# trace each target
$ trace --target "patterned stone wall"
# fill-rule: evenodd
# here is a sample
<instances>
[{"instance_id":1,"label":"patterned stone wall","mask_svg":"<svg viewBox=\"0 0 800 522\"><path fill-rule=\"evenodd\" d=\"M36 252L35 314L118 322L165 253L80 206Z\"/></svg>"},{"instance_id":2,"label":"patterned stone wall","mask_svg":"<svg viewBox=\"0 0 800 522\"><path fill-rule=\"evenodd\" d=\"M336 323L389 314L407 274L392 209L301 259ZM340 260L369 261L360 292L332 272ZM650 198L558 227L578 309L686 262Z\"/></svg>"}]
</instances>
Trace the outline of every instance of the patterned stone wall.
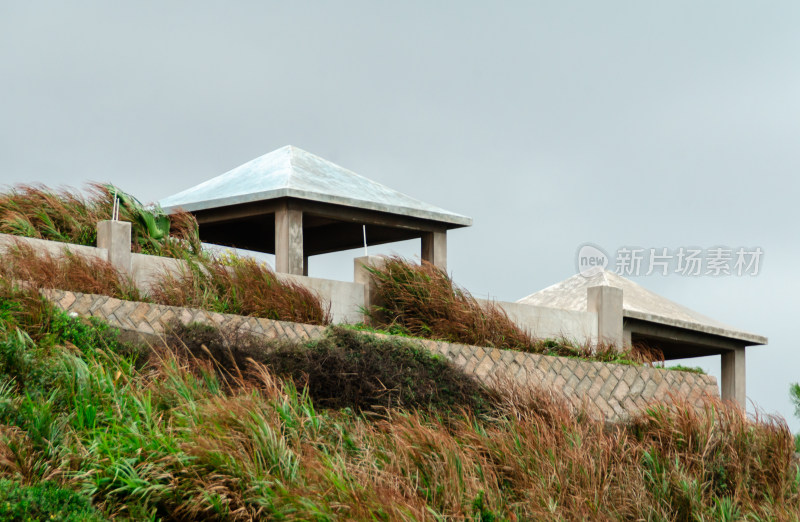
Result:
<instances>
[{"instance_id":1,"label":"patterned stone wall","mask_svg":"<svg viewBox=\"0 0 800 522\"><path fill-rule=\"evenodd\" d=\"M530 354L514 351L424 340L413 340L434 352L444 355L468 373L491 386L511 381L523 385L535 384L562 396L575 405L585 404L594 407L599 416L611 421L622 420L654 401L669 400L673 394L684 396L699 406L706 396L719 396L716 379L710 376L662 369L593 362L577 359ZM46 291L47 297L65 311L84 317L97 317L122 330L148 335L156 335L162 331L165 323L176 318L184 323L201 322L224 327L240 328L267 338L303 341L324 336L325 327L215 313L201 310L119 300L111 297L54 290Z\"/></svg>"}]
</instances>

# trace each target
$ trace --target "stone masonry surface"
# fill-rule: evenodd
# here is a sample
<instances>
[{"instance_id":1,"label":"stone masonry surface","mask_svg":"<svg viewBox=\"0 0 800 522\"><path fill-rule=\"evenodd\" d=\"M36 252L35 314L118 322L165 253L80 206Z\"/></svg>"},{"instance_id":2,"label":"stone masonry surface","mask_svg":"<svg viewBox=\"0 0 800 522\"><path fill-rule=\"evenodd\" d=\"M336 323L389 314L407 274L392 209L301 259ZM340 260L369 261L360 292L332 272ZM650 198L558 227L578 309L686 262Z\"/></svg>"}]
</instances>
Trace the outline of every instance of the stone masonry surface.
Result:
<instances>
[{"instance_id":1,"label":"stone masonry surface","mask_svg":"<svg viewBox=\"0 0 800 522\"><path fill-rule=\"evenodd\" d=\"M655 401L670 401L673 395L683 396L699 407L707 396L719 397L716 379L711 376L647 367L612 364L427 340L408 339L421 344L431 351L445 356L456 365L489 386L507 386L509 382L525 386L533 384L564 398L575 406L585 405L600 418L612 421L623 420ZM226 328L238 328L269 339L305 341L322 337L326 327L210 312L203 310L120 300L111 297L48 289L44 295L64 311L83 317L96 317L121 330L152 336L162 332L165 323L178 318L182 323L199 322Z\"/></svg>"}]
</instances>

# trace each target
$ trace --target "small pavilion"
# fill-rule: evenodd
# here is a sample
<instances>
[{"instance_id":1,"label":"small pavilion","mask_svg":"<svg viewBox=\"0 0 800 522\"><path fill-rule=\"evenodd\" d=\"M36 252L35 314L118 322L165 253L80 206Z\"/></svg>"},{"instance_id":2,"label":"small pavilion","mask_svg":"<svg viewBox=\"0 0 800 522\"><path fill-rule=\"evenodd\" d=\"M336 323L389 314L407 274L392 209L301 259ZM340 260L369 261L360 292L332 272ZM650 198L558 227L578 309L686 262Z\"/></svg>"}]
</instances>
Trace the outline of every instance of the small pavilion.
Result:
<instances>
[{"instance_id":1,"label":"small pavilion","mask_svg":"<svg viewBox=\"0 0 800 522\"><path fill-rule=\"evenodd\" d=\"M192 213L198 221L201 240L209 243L274 254L276 271L307 276L309 256L386 243L419 238L421 242L421 257L446 271L447 230L472 225L472 219L425 203L375 182L317 156L292 146L285 146L193 187L163 199L159 203L168 212L182 209Z\"/></svg>"},{"instance_id":2,"label":"small pavilion","mask_svg":"<svg viewBox=\"0 0 800 522\"><path fill-rule=\"evenodd\" d=\"M734 400L745 408L745 348L749 346L764 345L768 342L766 337L737 329L700 314L653 292L613 272L605 270L589 276L577 274L561 282L516 301L520 303L561 309L586 311L593 308L598 312L596 303L590 303L590 288L602 290L613 289L608 295L619 294L619 301L614 304L610 298L602 305L610 313L621 341L627 345L639 345L660 350L666 360L680 359L714 355L721 355L721 390L723 398Z\"/></svg>"}]
</instances>

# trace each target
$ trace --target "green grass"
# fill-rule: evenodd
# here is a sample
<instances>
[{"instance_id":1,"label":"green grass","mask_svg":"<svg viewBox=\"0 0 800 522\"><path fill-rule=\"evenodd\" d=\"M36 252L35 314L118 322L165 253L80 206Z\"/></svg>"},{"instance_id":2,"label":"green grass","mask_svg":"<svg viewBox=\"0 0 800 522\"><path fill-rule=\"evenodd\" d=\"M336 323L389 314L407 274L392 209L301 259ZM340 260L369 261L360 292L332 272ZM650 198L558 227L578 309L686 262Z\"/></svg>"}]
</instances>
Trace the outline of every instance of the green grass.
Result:
<instances>
[{"instance_id":1,"label":"green grass","mask_svg":"<svg viewBox=\"0 0 800 522\"><path fill-rule=\"evenodd\" d=\"M0 479L0 521L15 521L28 522L56 520L63 522L98 522L108 519L93 508L88 497L72 490L64 488L53 482L45 482L33 485L27 485L7 479Z\"/></svg>"},{"instance_id":2,"label":"green grass","mask_svg":"<svg viewBox=\"0 0 800 522\"><path fill-rule=\"evenodd\" d=\"M692 367L681 365L673 365L668 367L665 367L665 369L670 370L686 372L704 375L707 373L700 367Z\"/></svg>"},{"instance_id":3,"label":"green grass","mask_svg":"<svg viewBox=\"0 0 800 522\"><path fill-rule=\"evenodd\" d=\"M795 442L783 420L769 417L750 419L739 410L714 400L698 410L684 403L654 405L627 425L608 426L537 390L510 389L498 394L483 394L479 386L440 359L399 339L379 341L353 331L333 328L326 339L303 345L269 344L210 330L174 332L167 346L142 347L126 344L107 326L66 316L32 293L0 285L0 488L5 496L0 508L13 519L55 519L208 520L712 520L727 519L793 520L800 511L800 473L792 460ZM469 402L477 394L483 402Z\"/></svg>"}]
</instances>

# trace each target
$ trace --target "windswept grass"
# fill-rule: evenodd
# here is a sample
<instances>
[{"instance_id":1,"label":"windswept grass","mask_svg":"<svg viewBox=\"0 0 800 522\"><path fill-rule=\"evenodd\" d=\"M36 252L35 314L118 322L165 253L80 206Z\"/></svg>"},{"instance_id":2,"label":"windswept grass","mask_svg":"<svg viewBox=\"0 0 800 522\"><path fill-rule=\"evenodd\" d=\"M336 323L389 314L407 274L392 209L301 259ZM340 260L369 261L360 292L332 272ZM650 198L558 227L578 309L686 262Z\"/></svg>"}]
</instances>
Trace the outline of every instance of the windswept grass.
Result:
<instances>
[{"instance_id":1,"label":"windswept grass","mask_svg":"<svg viewBox=\"0 0 800 522\"><path fill-rule=\"evenodd\" d=\"M51 317L37 322L19 311L26 306L19 293L5 292L0 300L0 478L25 487L46 481L58 490L72 490L107 517L174 520L707 520L797 520L800 512L800 470L792 461L792 437L783 420L769 417L748 419L738 410L712 400L700 411L680 402L672 406L655 404L630 425L606 426L539 391L515 388L492 400L491 414L477 414L469 408L441 409L433 405L386 409L379 415L319 407L309 391L279 378L264 364L252 360L232 386L221 381L213 361L157 347L145 358L120 354L121 345L89 334L92 327L48 308L41 313Z\"/></svg>"},{"instance_id":2,"label":"windswept grass","mask_svg":"<svg viewBox=\"0 0 800 522\"><path fill-rule=\"evenodd\" d=\"M15 280L39 289L57 289L94 294L107 295L121 299L141 301L143 297L129 276L122 274L108 262L97 258L84 256L65 249L62 255L55 257L47 252L38 252L22 241L18 241L12 245L8 245L2 255L0 266L0 276L9 280Z\"/></svg>"},{"instance_id":3,"label":"windswept grass","mask_svg":"<svg viewBox=\"0 0 800 522\"><path fill-rule=\"evenodd\" d=\"M181 258L199 255L201 250L197 223L191 214L180 213L167 216L157 207L147 208L131 197L109 185L95 183L88 186L85 196L75 191L66 189L54 190L42 185L20 185L0 195L0 233L92 246L96 246L96 227L98 222L111 218L114 190L123 200L120 209L120 220L132 222L132 252Z\"/></svg>"},{"instance_id":4,"label":"windswept grass","mask_svg":"<svg viewBox=\"0 0 800 522\"><path fill-rule=\"evenodd\" d=\"M268 266L253 259L228 256L189 261L185 270L179 274L165 273L153 286L151 293L154 301L165 305L201 308L217 312L320 325L329 324L331 320L329 306L324 305L316 294L300 284L279 279Z\"/></svg>"},{"instance_id":5,"label":"windswept grass","mask_svg":"<svg viewBox=\"0 0 800 522\"><path fill-rule=\"evenodd\" d=\"M367 310L372 326L394 333L466 344L499 348L551 355L573 357L620 363L649 363L657 360L658 354L637 350L627 347L623 350L608 344L594 346L577 344L567 339L537 339L513 322L503 309L493 303L481 303L466 290L455 284L445 272L424 261L420 264L412 263L398 257L388 257L380 268L370 267L369 271L377 284L377 297L381 305Z\"/></svg>"}]
</instances>

